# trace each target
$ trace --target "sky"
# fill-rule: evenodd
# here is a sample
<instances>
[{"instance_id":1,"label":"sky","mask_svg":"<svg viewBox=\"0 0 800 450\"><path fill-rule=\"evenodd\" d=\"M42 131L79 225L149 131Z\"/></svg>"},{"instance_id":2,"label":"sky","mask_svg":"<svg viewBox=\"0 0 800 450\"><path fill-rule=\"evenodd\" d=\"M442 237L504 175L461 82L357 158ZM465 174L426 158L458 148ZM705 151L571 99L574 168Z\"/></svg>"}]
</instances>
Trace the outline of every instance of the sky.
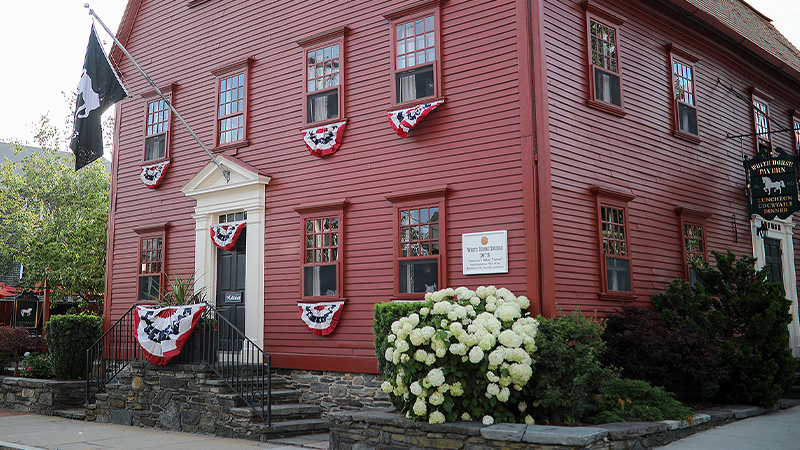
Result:
<instances>
[{"instance_id":1,"label":"sky","mask_svg":"<svg viewBox=\"0 0 800 450\"><path fill-rule=\"evenodd\" d=\"M92 19L84 5L85 0L0 0L0 60L4 66L0 74L0 85L4 88L3 97L9 106L0 108L0 141L34 144L34 132L41 116L47 114L52 122L65 130L73 107L64 96L76 89L80 76ZM771 19L773 23L796 47L800 48L800 0L747 0L749 4ZM127 0L89 0L91 7L113 32L117 31ZM113 41L97 24L98 32L108 51Z\"/></svg>"}]
</instances>

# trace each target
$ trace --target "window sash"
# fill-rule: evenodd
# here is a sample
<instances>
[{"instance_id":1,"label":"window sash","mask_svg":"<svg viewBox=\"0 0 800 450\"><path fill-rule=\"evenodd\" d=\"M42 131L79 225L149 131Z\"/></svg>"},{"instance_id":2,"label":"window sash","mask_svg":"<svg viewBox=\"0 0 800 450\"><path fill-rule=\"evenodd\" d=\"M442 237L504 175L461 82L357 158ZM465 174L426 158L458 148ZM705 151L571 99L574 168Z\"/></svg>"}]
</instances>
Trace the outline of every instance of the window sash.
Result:
<instances>
[{"instance_id":1,"label":"window sash","mask_svg":"<svg viewBox=\"0 0 800 450\"><path fill-rule=\"evenodd\" d=\"M145 123L144 152L143 159L145 162L163 159L167 157L168 136L170 129L171 114L167 102L160 98L146 100L145 115ZM171 93L166 92L164 97L169 98Z\"/></svg>"},{"instance_id":2,"label":"window sash","mask_svg":"<svg viewBox=\"0 0 800 450\"><path fill-rule=\"evenodd\" d=\"M140 247L138 256L137 299L146 301L153 300L157 300L161 288L164 269L164 236L151 236L140 237L139 243Z\"/></svg>"},{"instance_id":3,"label":"window sash","mask_svg":"<svg viewBox=\"0 0 800 450\"><path fill-rule=\"evenodd\" d=\"M252 60L248 59L242 62L236 63L219 70L212 72L216 78L215 121L215 146L222 147L239 143L246 143L247 135L249 80L249 68Z\"/></svg>"},{"instance_id":4,"label":"window sash","mask_svg":"<svg viewBox=\"0 0 800 450\"><path fill-rule=\"evenodd\" d=\"M441 79L439 74L440 46L441 40L439 10L433 9L394 19L390 24L390 30L392 47L393 87L395 105L439 96Z\"/></svg>"},{"instance_id":5,"label":"window sash","mask_svg":"<svg viewBox=\"0 0 800 450\"><path fill-rule=\"evenodd\" d=\"M600 258L602 278L602 294L633 294L633 266L630 251L629 239L628 210L626 205L617 202L607 203L602 199L598 199L598 234L600 241Z\"/></svg>"},{"instance_id":6,"label":"window sash","mask_svg":"<svg viewBox=\"0 0 800 450\"><path fill-rule=\"evenodd\" d=\"M793 118L793 120L794 140L795 151L800 151L800 118Z\"/></svg>"},{"instance_id":7,"label":"window sash","mask_svg":"<svg viewBox=\"0 0 800 450\"><path fill-rule=\"evenodd\" d=\"M755 108L753 108L754 114L754 125L755 133L757 133L757 141L772 145L771 144L771 138L769 122L768 118L769 114L769 104L766 102L754 96L752 100Z\"/></svg>"},{"instance_id":8,"label":"window sash","mask_svg":"<svg viewBox=\"0 0 800 450\"><path fill-rule=\"evenodd\" d=\"M302 221L303 227L303 261L302 266L303 288L302 297L334 296L339 298L341 294L339 287L341 256L340 252L343 227L341 214L329 214L304 217Z\"/></svg>"}]
</instances>

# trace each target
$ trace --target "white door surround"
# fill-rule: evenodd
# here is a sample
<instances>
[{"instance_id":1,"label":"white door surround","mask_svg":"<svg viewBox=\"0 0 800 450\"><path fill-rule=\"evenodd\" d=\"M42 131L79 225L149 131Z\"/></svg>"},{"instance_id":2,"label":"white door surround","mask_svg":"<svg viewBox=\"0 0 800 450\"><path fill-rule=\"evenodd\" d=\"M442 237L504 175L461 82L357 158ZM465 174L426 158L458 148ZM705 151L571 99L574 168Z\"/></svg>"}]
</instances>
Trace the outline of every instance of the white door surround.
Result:
<instances>
[{"instance_id":1,"label":"white door surround","mask_svg":"<svg viewBox=\"0 0 800 450\"><path fill-rule=\"evenodd\" d=\"M753 245L753 254L757 261L757 267L763 267L766 263L764 245L764 237L779 240L781 247L781 258L782 276L786 297L791 301L790 312L793 321L789 324L790 346L794 357L800 357L800 322L798 318L798 299L797 278L795 264L793 238L793 230L794 224L791 217L784 220L777 219L766 221L755 215L751 217L751 233ZM766 223L766 233L759 235L757 229Z\"/></svg>"},{"instance_id":2,"label":"white door surround","mask_svg":"<svg viewBox=\"0 0 800 450\"><path fill-rule=\"evenodd\" d=\"M216 248L211 241L210 227L218 223L218 216L226 213L243 211L247 211L246 256L245 308L246 312L244 334L259 347L264 348L264 281L265 237L265 188L271 178L233 157L219 155L217 157L223 167L230 172L230 182L226 180L217 166L210 162L199 171L181 190L184 194L196 200L195 213L195 258L196 286L206 287L209 297L209 303L216 304Z\"/></svg>"}]
</instances>

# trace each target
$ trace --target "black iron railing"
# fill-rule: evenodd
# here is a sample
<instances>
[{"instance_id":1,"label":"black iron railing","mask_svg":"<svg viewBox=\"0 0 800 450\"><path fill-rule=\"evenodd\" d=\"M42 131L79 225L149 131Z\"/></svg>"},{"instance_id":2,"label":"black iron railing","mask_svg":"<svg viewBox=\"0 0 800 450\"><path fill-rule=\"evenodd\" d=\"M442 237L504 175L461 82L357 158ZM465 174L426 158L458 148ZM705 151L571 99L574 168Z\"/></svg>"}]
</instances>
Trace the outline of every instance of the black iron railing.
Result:
<instances>
[{"instance_id":1,"label":"black iron railing","mask_svg":"<svg viewBox=\"0 0 800 450\"><path fill-rule=\"evenodd\" d=\"M271 422L271 358L230 321L224 315L224 310L218 310L208 304L200 321L179 355L172 359L171 363L201 363L209 368L251 408L269 426ZM112 325L109 329L87 352L87 380L86 397L87 403L122 371L133 360L143 360L144 356L135 336L135 305Z\"/></svg>"}]
</instances>

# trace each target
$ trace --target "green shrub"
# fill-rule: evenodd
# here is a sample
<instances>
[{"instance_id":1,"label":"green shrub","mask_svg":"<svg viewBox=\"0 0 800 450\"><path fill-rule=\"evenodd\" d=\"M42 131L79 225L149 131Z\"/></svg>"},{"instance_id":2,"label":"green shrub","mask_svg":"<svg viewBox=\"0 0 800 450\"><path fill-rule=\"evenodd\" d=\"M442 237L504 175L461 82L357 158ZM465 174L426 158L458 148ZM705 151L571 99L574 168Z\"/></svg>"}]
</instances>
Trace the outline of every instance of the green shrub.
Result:
<instances>
[{"instance_id":1,"label":"green shrub","mask_svg":"<svg viewBox=\"0 0 800 450\"><path fill-rule=\"evenodd\" d=\"M51 362L48 355L42 355L34 353L32 354L27 354L22 361L22 369L20 373L22 377L33 378L47 379L53 377L53 371Z\"/></svg>"},{"instance_id":2,"label":"green shrub","mask_svg":"<svg viewBox=\"0 0 800 450\"><path fill-rule=\"evenodd\" d=\"M46 324L47 330L46 337L55 377L59 378L74 379L83 378L85 374L86 362L86 350L100 338L102 333L102 319L98 317L85 315L61 315L52 317Z\"/></svg>"},{"instance_id":3,"label":"green shrub","mask_svg":"<svg viewBox=\"0 0 800 450\"><path fill-rule=\"evenodd\" d=\"M531 305L526 297L517 297L507 289L481 286L474 291L464 288L446 289L425 295L429 304L413 303L413 312L390 323L389 316L404 311L404 307L392 307L376 314L375 326L378 339L385 336L386 345L376 342L377 358L382 359L383 391L393 395L400 404L398 409L412 420L426 420L432 423L461 420L482 419L484 424L525 420L522 413L528 406L521 407L524 389L532 374L532 355L536 349L535 339L538 322L522 313Z\"/></svg>"},{"instance_id":4,"label":"green shrub","mask_svg":"<svg viewBox=\"0 0 800 450\"><path fill-rule=\"evenodd\" d=\"M721 381L721 395L724 400L771 406L794 381L796 362L789 349L787 327L791 320L789 312L791 302L784 298L782 285L766 281L768 268L755 269L756 259L745 255L738 259L729 250L726 254L713 252L717 268L713 268L707 263L694 267L699 281L691 292L685 284L676 287L663 295L653 297L653 303L662 318L672 326L682 323L707 334L712 340L728 373Z\"/></svg>"},{"instance_id":5,"label":"green shrub","mask_svg":"<svg viewBox=\"0 0 800 450\"><path fill-rule=\"evenodd\" d=\"M651 308L626 305L607 319L607 326L603 336L607 346L602 358L604 364L621 368L624 376L629 378L643 380L672 392L682 401L701 401L713 399L719 393L719 383L725 374L725 370L717 354L717 349L707 333L696 330L684 323L676 323L670 327L658 318L656 311Z\"/></svg>"},{"instance_id":6,"label":"green shrub","mask_svg":"<svg viewBox=\"0 0 800 450\"><path fill-rule=\"evenodd\" d=\"M603 322L593 318L587 318L578 311L551 319L539 318L539 333L536 339L537 352L535 362L533 366L534 374L525 390L527 402L536 406L531 413L537 423L570 424L580 422L590 410L593 396L599 389L602 381L607 378L618 376L615 370L603 367L599 359L604 349L604 343L601 336L604 326Z\"/></svg>"},{"instance_id":7,"label":"green shrub","mask_svg":"<svg viewBox=\"0 0 800 450\"><path fill-rule=\"evenodd\" d=\"M602 382L598 393L594 397L591 407L592 412L585 418L586 422L597 424L601 423L647 421L678 420L691 420L692 410L675 399L672 394L659 387L655 387L644 381L615 377L611 377Z\"/></svg>"}]
</instances>

